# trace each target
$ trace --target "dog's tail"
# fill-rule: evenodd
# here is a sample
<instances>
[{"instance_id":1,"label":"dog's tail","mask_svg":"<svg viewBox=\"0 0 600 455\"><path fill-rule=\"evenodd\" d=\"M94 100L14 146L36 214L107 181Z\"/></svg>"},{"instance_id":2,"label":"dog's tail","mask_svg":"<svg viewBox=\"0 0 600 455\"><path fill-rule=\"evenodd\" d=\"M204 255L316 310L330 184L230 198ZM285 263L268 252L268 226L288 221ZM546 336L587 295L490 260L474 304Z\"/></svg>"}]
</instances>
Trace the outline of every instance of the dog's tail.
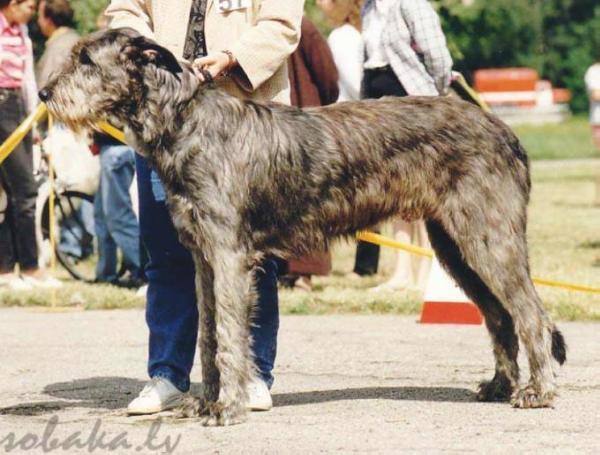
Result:
<instances>
[{"instance_id":1,"label":"dog's tail","mask_svg":"<svg viewBox=\"0 0 600 455\"><path fill-rule=\"evenodd\" d=\"M566 355L567 347L563 336L561 332L554 325L551 332L552 336L552 342L551 351L553 356L558 362L561 366L566 360Z\"/></svg>"}]
</instances>

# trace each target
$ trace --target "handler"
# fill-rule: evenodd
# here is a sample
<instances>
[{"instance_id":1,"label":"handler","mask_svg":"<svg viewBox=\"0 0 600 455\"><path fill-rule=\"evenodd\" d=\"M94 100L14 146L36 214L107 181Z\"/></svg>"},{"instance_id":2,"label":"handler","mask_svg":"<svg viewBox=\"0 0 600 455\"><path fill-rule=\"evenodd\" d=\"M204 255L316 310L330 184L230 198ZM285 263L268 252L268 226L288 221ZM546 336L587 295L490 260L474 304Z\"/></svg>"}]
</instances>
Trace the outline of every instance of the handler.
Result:
<instances>
[{"instance_id":1,"label":"handler","mask_svg":"<svg viewBox=\"0 0 600 455\"><path fill-rule=\"evenodd\" d=\"M165 46L177 56L194 62L194 67L207 69L219 85L231 95L257 100L290 103L286 61L298 44L304 0L182 0L174 1L112 0L105 13L111 19L110 28L129 27ZM130 414L154 413L177 406L184 392L188 391L197 338L198 322L194 277L194 265L191 255L179 242L165 204L165 194L158 176L141 156L136 155L136 167L138 175L141 238L149 251L150 259L147 269L149 284L146 309L146 320L150 331L148 372L151 379L138 396L127 406ZM250 384L249 408L253 410L269 410L272 406L269 389L273 381L272 371L276 353L276 343L279 320L275 261L266 260L257 276L258 309L252 332L255 361L263 381Z\"/></svg>"}]
</instances>

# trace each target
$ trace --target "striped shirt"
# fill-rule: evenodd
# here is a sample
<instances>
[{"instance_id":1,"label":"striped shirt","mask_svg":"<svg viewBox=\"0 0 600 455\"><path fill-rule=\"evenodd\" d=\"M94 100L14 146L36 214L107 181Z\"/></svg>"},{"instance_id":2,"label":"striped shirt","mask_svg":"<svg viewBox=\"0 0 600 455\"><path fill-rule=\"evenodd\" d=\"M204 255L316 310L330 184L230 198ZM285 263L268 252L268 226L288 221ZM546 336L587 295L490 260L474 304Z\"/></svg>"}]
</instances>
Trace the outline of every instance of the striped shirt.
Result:
<instances>
[{"instance_id":1,"label":"striped shirt","mask_svg":"<svg viewBox=\"0 0 600 455\"><path fill-rule=\"evenodd\" d=\"M452 62L438 16L428 0L367 0L362 10L363 34L366 44L367 57L365 67L369 68L389 64L406 91L410 95L437 95L446 93L450 84Z\"/></svg>"},{"instance_id":2,"label":"striped shirt","mask_svg":"<svg viewBox=\"0 0 600 455\"><path fill-rule=\"evenodd\" d=\"M23 27L17 24L9 24L4 15L0 12L0 88L21 88L25 76L26 62L29 50L27 46L23 32Z\"/></svg>"}]
</instances>

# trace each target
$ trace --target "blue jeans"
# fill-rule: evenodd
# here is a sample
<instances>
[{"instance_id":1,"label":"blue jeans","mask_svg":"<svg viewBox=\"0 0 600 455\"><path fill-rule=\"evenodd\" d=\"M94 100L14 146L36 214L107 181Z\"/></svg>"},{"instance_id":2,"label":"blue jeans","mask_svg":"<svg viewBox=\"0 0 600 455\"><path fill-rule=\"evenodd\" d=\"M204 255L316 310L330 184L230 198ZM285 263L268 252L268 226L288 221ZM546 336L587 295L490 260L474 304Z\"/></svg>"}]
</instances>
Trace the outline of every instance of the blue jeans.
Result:
<instances>
[{"instance_id":1,"label":"blue jeans","mask_svg":"<svg viewBox=\"0 0 600 455\"><path fill-rule=\"evenodd\" d=\"M142 239L149 254L149 261L146 271L149 286L147 294L146 321L149 328L149 351L148 372L150 377L162 376L168 379L181 391L187 391L190 386L190 374L194 360L198 331L198 311L196 301L194 264L191 255L180 243L166 206L164 189L156 173L151 170L143 157L136 155L136 165L140 204L140 228ZM269 387L273 384L272 370L274 365L279 321L276 267L274 260L266 260L257 276L257 287L258 295L257 310L251 331L256 365L262 378Z\"/></svg>"},{"instance_id":2,"label":"blue jeans","mask_svg":"<svg viewBox=\"0 0 600 455\"><path fill-rule=\"evenodd\" d=\"M59 247L62 252L75 258L82 259L90 256L93 252L93 245L91 241L88 242L88 237L92 239L95 235L94 204L86 200L82 200L80 206L75 213L61 220L60 227L60 243Z\"/></svg>"},{"instance_id":3,"label":"blue jeans","mask_svg":"<svg viewBox=\"0 0 600 455\"><path fill-rule=\"evenodd\" d=\"M100 281L112 281L117 279L117 248L121 249L123 261L123 268L130 271L133 276L137 278L140 274L140 246L139 241L140 233L137 219L134 212L129 190L133 180L135 169L135 161L133 149L123 145L103 145L100 152L101 172L99 190L95 197L94 206L95 229L98 242L99 256L96 271L96 278Z\"/></svg>"}]
</instances>

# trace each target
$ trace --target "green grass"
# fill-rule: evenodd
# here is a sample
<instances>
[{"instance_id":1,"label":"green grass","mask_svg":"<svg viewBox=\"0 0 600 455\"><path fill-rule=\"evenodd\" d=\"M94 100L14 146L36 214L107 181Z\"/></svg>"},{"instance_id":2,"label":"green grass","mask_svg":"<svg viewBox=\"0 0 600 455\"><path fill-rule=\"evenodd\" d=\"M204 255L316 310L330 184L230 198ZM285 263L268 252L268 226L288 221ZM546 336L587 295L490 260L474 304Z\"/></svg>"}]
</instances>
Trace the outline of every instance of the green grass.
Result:
<instances>
[{"instance_id":1,"label":"green grass","mask_svg":"<svg viewBox=\"0 0 600 455\"><path fill-rule=\"evenodd\" d=\"M600 257L600 208L592 205L594 197L594 180L600 173L600 160L533 163L533 189L529 215L529 237L532 274L539 277L600 287L600 267L593 265ZM281 309L284 314L367 313L407 314L418 315L423 295L416 291L374 293L368 289L384 280L391 272L395 259L395 251L388 248L382 249L380 265L381 274L375 277L352 280L344 276L352 269L355 248L353 243L341 242L333 247L333 272L330 276L314 278L314 292L308 293L283 289L280 294ZM59 306L72 306L88 309L103 309L143 307L144 301L132 292L104 285L88 285L68 280L65 273L59 269L60 277L66 280L65 288L53 293L41 291L23 293L0 291L0 306L51 306L53 302ZM559 319L576 320L600 320L600 295L575 292L539 286L540 295L553 316ZM384 234L390 235L390 226L384 228Z\"/></svg>"},{"instance_id":2,"label":"green grass","mask_svg":"<svg viewBox=\"0 0 600 455\"><path fill-rule=\"evenodd\" d=\"M595 149L592 141L591 130L588 117L583 115L576 115L562 123L556 125L522 126L513 128L521 140L532 160L549 159L575 159L600 157L600 155Z\"/></svg>"}]
</instances>

